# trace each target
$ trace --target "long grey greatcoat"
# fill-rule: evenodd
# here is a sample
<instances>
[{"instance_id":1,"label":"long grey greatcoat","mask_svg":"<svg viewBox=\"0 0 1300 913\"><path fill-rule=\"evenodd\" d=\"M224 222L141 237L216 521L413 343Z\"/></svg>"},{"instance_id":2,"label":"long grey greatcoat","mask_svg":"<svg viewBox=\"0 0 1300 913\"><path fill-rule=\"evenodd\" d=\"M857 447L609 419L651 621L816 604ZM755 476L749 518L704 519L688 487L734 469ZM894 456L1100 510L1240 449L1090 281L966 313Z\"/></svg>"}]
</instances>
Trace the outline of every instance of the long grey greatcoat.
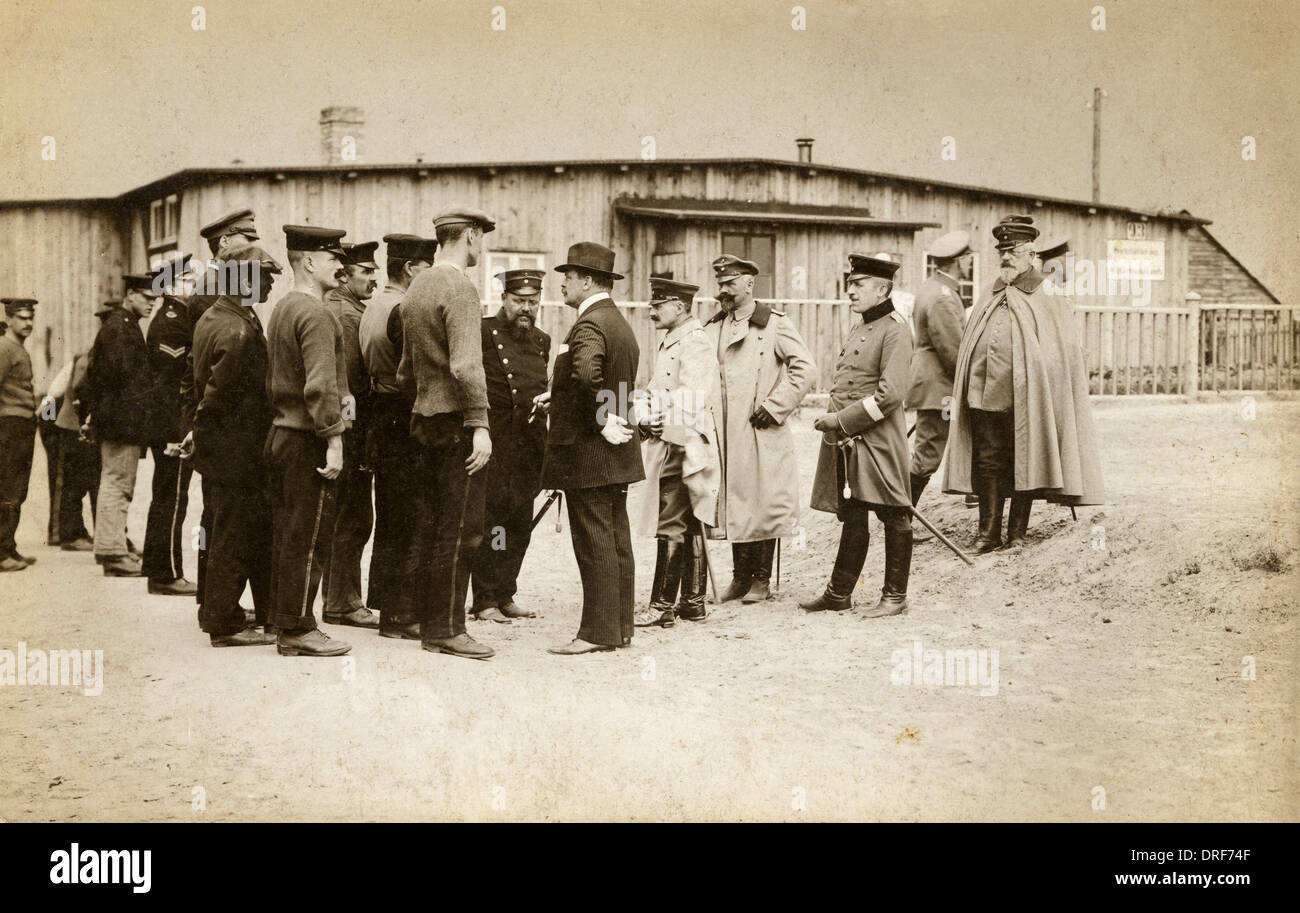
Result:
<instances>
[{"instance_id":1,"label":"long grey greatcoat","mask_svg":"<svg viewBox=\"0 0 1300 913\"><path fill-rule=\"evenodd\" d=\"M817 370L811 355L788 316L763 302L758 302L748 321L731 328L726 339L720 339L729 322L724 311L717 312L704 327L719 356L722 393L715 424L722 429L723 469L718 502L718 530L733 542L759 541L793 534L799 514L799 483L792 431L785 424L811 387ZM759 431L750 424L750 416L762 405L779 424Z\"/></svg>"},{"instance_id":2,"label":"long grey greatcoat","mask_svg":"<svg viewBox=\"0 0 1300 913\"><path fill-rule=\"evenodd\" d=\"M811 506L818 511L837 512L842 491L835 461L847 458L846 475L852 499L872 504L910 506L909 455L903 399L908 387L912 347L911 333L903 316L896 309L867 323L860 322L852 329L839 355L830 394L829 411L836 412L844 433L833 431L824 433L818 456ZM847 437L855 438L842 457L840 444Z\"/></svg>"}]
</instances>

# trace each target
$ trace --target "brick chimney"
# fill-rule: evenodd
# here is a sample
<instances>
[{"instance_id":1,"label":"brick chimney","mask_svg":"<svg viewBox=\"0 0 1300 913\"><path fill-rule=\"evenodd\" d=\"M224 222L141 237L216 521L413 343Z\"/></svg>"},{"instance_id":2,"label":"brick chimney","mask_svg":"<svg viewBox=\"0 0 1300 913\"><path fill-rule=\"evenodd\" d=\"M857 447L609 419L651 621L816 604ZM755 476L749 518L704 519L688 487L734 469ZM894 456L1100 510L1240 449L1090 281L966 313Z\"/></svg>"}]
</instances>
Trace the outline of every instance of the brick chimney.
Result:
<instances>
[{"instance_id":1,"label":"brick chimney","mask_svg":"<svg viewBox=\"0 0 1300 913\"><path fill-rule=\"evenodd\" d=\"M361 161L360 147L364 125L364 113L362 108L350 106L335 106L322 109L320 117L322 163L328 165L355 163Z\"/></svg>"},{"instance_id":2,"label":"brick chimney","mask_svg":"<svg viewBox=\"0 0 1300 913\"><path fill-rule=\"evenodd\" d=\"M801 163L811 164L812 160L812 147L814 142L813 138L804 137L795 139L798 150L798 155L797 160Z\"/></svg>"}]
</instances>

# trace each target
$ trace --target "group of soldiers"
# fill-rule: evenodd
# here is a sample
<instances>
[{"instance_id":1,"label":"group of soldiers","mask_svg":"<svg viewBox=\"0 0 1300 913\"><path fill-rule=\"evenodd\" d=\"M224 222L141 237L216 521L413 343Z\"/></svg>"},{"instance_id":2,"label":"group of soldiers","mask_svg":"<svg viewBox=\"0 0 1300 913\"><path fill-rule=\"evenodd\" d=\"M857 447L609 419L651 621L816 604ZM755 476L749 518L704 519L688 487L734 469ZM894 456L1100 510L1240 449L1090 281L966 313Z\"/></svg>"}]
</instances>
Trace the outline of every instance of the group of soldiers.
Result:
<instances>
[{"instance_id":1,"label":"group of soldiers","mask_svg":"<svg viewBox=\"0 0 1300 913\"><path fill-rule=\"evenodd\" d=\"M31 465L38 418L51 470L50 544L92 550L108 576L146 576L150 592L197 597L200 626L215 647L275 644L282 655L335 656L352 648L319 629L313 604L320 589L323 621L421 642L425 650L478 659L495 654L466 630L466 616L504 624L536 614L514 601L540 492L564 501L582 584L582 618L575 638L549 652L569 656L627 646L635 629L705 619L710 538L731 543L731 579L718 601L766 601L780 539L796 533L801 503L791 418L812 386L817 366L789 316L753 295L757 264L728 254L712 261L719 310L702 322L694 311L699 287L668 275L651 275L650 321L663 332L648 385L637 389L637 338L611 298L616 254L596 241L573 244L558 271L574 322L552 356L552 339L537 326L543 271L505 270L499 309L486 317L467 271L478 263L494 220L482 210L455 205L434 219L434 237L386 234L385 285L379 290L378 242L347 244L343 229L284 225L293 290L276 302L264 330L253 305L266 301L282 266L261 245L252 211L237 211L202 228L212 254L196 294L180 260L153 274L128 275L124 300L102 309L95 345L69 362L37 405L26 349L36 301L5 298L6 328L0 348L0 571L22 570L35 561L17 553L13 536ZM915 505L942 461L944 492L974 494L980 507L976 551L1002 547L1003 503L1012 500L1005 545L1023 541L1035 497L1072 505L1101 503L1102 491L1083 365L1068 299L1047 294L1043 266L1068 248L1034 249L1038 231L1028 216L1009 216L994 227L1000 275L968 318L958 290L971 273L970 235L952 231L931 247L936 269L918 291L911 327L893 303L895 258L850 253L845 285L855 321L837 358L827 410L812 423L821 434L811 507L836 514L843 527L829 583L803 609L847 611L866 560L872 511L884 528L885 568L881 594L867 618L906 611ZM628 486L646 480L639 531L658 540L649 602L636 611ZM193 470L200 472L203 499L197 585L182 576L181 529ZM154 460L152 499L142 556L127 537L126 516L144 449ZM94 499L94 544L81 521L84 494ZM373 531L368 594L362 596L361 559ZM916 410L915 443L910 448L904 409ZM247 585L255 608L239 604Z\"/></svg>"}]
</instances>

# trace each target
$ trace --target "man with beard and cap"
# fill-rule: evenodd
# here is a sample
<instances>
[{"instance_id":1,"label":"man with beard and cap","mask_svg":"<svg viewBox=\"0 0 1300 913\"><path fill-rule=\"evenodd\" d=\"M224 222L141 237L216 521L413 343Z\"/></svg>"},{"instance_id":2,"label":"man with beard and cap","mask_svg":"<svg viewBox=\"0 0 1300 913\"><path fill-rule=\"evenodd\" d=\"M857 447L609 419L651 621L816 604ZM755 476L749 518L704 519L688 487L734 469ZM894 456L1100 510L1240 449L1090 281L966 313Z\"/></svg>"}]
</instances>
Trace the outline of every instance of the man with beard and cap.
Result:
<instances>
[{"instance_id":1,"label":"man with beard and cap","mask_svg":"<svg viewBox=\"0 0 1300 913\"><path fill-rule=\"evenodd\" d=\"M778 537L794 533L799 513L798 472L791 429L785 423L814 383L816 368L810 353L787 315L752 296L757 264L725 254L712 262L721 310L704 324L720 363L721 396L720 423L723 466L718 509L718 526L732 543L733 577L719 601L759 602L769 598L773 557Z\"/></svg>"},{"instance_id":2,"label":"man with beard and cap","mask_svg":"<svg viewBox=\"0 0 1300 913\"><path fill-rule=\"evenodd\" d=\"M935 262L935 271L922 285L916 296L912 317L914 338L910 388L907 393L906 406L917 413L910 469L911 503L915 506L942 459L948 438L954 370L964 327L965 309L960 294L960 282L971 277L973 258L969 234L964 231L954 231L939 237L931 246L930 254ZM926 541L932 536L922 529L913 529L914 542Z\"/></svg>"},{"instance_id":3,"label":"man with beard and cap","mask_svg":"<svg viewBox=\"0 0 1300 913\"><path fill-rule=\"evenodd\" d=\"M943 488L948 493L974 492L979 497L979 532L974 548L985 553L1001 546L1002 511L1008 495L1012 500L1007 532L1007 545L1023 540L1034 497L1045 497L1070 505L1101 504L1104 496L1084 364L1076 337L1072 300L1045 293L1042 274L1032 267L1033 241L1039 236L1030 216L1008 216L992 229L1001 258L1000 275L975 309L965 329L956 367L952 425Z\"/></svg>"},{"instance_id":4,"label":"man with beard and cap","mask_svg":"<svg viewBox=\"0 0 1300 913\"><path fill-rule=\"evenodd\" d=\"M267 341L253 305L266 301L280 265L262 247L250 244L233 244L216 256L224 264L233 265L238 276L247 279L246 296L236 291L220 296L204 311L193 331L194 388L200 393L193 426L193 462L207 484L205 506L211 517L206 546L205 596L200 605L199 622L213 647L267 645L277 642L271 625L272 515L268 494L268 476L264 450L273 415L267 392ZM246 584L251 590L256 612L251 623L239 601Z\"/></svg>"},{"instance_id":5,"label":"man with beard and cap","mask_svg":"<svg viewBox=\"0 0 1300 913\"><path fill-rule=\"evenodd\" d=\"M94 555L106 576L143 577L142 564L129 548L127 517L134 494L138 465L145 449L157 439L150 410L154 388L148 348L138 322L150 312L154 296L154 276L147 274L124 275L125 295L120 307L104 318L92 346L82 400L87 420L99 444L101 472L94 536Z\"/></svg>"},{"instance_id":6,"label":"man with beard and cap","mask_svg":"<svg viewBox=\"0 0 1300 913\"><path fill-rule=\"evenodd\" d=\"M634 625L672 627L677 617L695 621L705 618L705 590L708 578L703 527L715 525L720 474L720 452L712 414L719 396L719 371L714 346L697 318L691 312L698 286L667 277L651 276L650 321L666 333L657 351L652 377L647 386L649 401L644 404L638 423L643 438L647 486L642 503L641 531L657 539L657 553L649 606L635 615Z\"/></svg>"},{"instance_id":7,"label":"man with beard and cap","mask_svg":"<svg viewBox=\"0 0 1300 913\"><path fill-rule=\"evenodd\" d=\"M414 600L414 587L408 584L408 574L419 560L413 550L416 519L412 494L420 483L417 470L418 450L410 436L412 403L399 389L396 376L402 349L401 299L414 277L434 263L437 241L409 234L390 234L383 237L387 255L387 284L371 298L359 324L359 345L371 392L366 458L374 473L374 536L369 575L368 606L380 615L380 635L394 638L419 639L419 619Z\"/></svg>"},{"instance_id":8,"label":"man with beard and cap","mask_svg":"<svg viewBox=\"0 0 1300 913\"><path fill-rule=\"evenodd\" d=\"M398 386L412 403L411 434L418 449L418 481L415 491L417 561L411 571L423 650L486 661L496 651L472 638L465 629L465 605L474 552L482 539L486 468L492 452L481 342L481 308L478 291L465 273L481 256L484 234L496 228L488 214L470 207L452 206L434 219L438 248L435 264L415 277L402 300L403 350L397 373Z\"/></svg>"},{"instance_id":9,"label":"man with beard and cap","mask_svg":"<svg viewBox=\"0 0 1300 913\"><path fill-rule=\"evenodd\" d=\"M514 602L519 572L531 539L532 506L540 488L541 468L545 452L546 420L534 407L534 399L546 391L551 337L535 326L545 271L532 269L515 269L496 274L503 286L500 310L481 319L482 356L488 397L492 455L487 467L483 540L476 553L472 573L473 599L472 614L479 619L505 623L516 617L533 617L535 613Z\"/></svg>"},{"instance_id":10,"label":"man with beard and cap","mask_svg":"<svg viewBox=\"0 0 1300 913\"><path fill-rule=\"evenodd\" d=\"M37 561L17 552L15 537L22 505L27 496L34 453L37 407L34 393L32 363L24 343L33 330L36 300L31 298L3 298L4 324L0 342L0 572L22 571Z\"/></svg>"},{"instance_id":11,"label":"man with beard and cap","mask_svg":"<svg viewBox=\"0 0 1300 913\"><path fill-rule=\"evenodd\" d=\"M321 574L322 539L332 527L337 479L343 468L343 434L348 424L341 411L348 391L341 325L323 301L324 292L337 287L342 269L342 230L309 226L285 225L284 229L289 263L294 275L294 289L277 302L267 325L268 376L267 389L274 417L265 450L270 472L270 496L273 524L271 599L271 623L278 629L277 652L287 656L337 656L351 651L351 645L329 637L317 627L313 606Z\"/></svg>"},{"instance_id":12,"label":"man with beard and cap","mask_svg":"<svg viewBox=\"0 0 1300 913\"><path fill-rule=\"evenodd\" d=\"M184 276L188 254L155 269L153 290L163 296L147 328L146 339L152 384L148 409L151 417L149 449L153 459L152 489L143 554L143 570L151 594L187 596L196 594L197 586L184 577L182 539L193 467L190 459L182 457L181 442L185 435L180 431L183 376L188 365L193 326L186 304L175 296L184 292Z\"/></svg>"},{"instance_id":13,"label":"man with beard and cap","mask_svg":"<svg viewBox=\"0 0 1300 913\"><path fill-rule=\"evenodd\" d=\"M573 655L610 650L630 644L633 634L635 564L626 504L628 485L645 478L640 448L627 418L640 357L635 335L610 296L615 281L624 277L614 271L615 253L597 242L580 242L569 247L567 261L555 269L565 277L560 289L566 305L576 310L576 319L557 354L550 393L539 396L538 403L549 410L550 419L542 486L562 490L566 498L574 552L583 586L582 618L576 637L568 644L548 649L555 655Z\"/></svg>"},{"instance_id":14,"label":"man with beard and cap","mask_svg":"<svg viewBox=\"0 0 1300 913\"><path fill-rule=\"evenodd\" d=\"M339 287L325 293L325 303L340 322L351 402L345 410L345 417L352 419L352 426L344 434L344 466L338 481L336 517L332 531L327 531L322 578L323 616L325 622L367 628L378 628L380 619L363 602L361 587L361 557L373 525L372 475L365 457L366 430L370 412L370 381L362 357L359 339L359 326L369 301L377 286L375 253L378 241L344 245L344 272Z\"/></svg>"},{"instance_id":15,"label":"man with beard and cap","mask_svg":"<svg viewBox=\"0 0 1300 913\"><path fill-rule=\"evenodd\" d=\"M845 279L852 310L863 318L849 333L838 359L830 393L829 411L814 421L814 428L823 433L813 487L812 508L836 514L843 524L839 545L829 584L820 596L800 606L807 611L846 610L853 607L851 596L867 556L869 541L869 513L875 511L885 530L885 571L880 601L862 615L871 619L899 614L908 608L907 593L912 546L908 476L909 457L903 399L908 382L913 340L905 319L892 305L893 277L900 265L881 253L874 256L850 254L850 271Z\"/></svg>"}]
</instances>

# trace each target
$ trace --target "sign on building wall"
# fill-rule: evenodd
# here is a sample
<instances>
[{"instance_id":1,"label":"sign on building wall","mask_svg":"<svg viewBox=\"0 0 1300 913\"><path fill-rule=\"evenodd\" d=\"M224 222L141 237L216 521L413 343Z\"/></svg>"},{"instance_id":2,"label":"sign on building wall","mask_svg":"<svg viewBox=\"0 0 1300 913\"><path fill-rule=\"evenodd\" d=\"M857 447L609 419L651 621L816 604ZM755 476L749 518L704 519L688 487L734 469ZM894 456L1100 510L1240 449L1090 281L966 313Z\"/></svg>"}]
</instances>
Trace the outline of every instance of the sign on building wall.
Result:
<instances>
[{"instance_id":1,"label":"sign on building wall","mask_svg":"<svg viewBox=\"0 0 1300 913\"><path fill-rule=\"evenodd\" d=\"M1165 243L1163 239L1155 240L1119 240L1113 239L1107 241L1107 273L1113 275L1121 271L1126 271L1128 275L1134 275L1153 280L1163 280L1165 276Z\"/></svg>"}]
</instances>

